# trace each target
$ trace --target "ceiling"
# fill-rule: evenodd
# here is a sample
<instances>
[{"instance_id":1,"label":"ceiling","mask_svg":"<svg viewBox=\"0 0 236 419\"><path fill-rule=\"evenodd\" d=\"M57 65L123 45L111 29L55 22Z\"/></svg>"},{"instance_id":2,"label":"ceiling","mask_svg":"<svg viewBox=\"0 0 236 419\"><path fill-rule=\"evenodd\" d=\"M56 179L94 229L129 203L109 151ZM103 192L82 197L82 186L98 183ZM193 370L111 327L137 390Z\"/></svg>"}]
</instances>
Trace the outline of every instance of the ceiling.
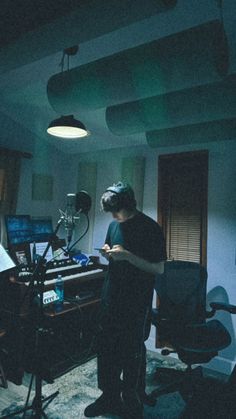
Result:
<instances>
[{"instance_id":1,"label":"ceiling","mask_svg":"<svg viewBox=\"0 0 236 419\"><path fill-rule=\"evenodd\" d=\"M77 153L148 144L152 147L185 143L192 141L201 141L207 130L209 140L218 140L225 133L231 138L236 138L236 100L234 96L236 59L236 48L234 22L235 9L234 0L118 0L40 0L2 0L0 14L0 87L1 95L0 112L1 134L0 142L2 146L31 152L43 144L49 144L67 153ZM46 129L50 121L62 114L72 114L83 122L91 133L89 137L75 140L58 139L47 135ZM71 56L63 55L64 50L75 45L79 46L77 54ZM222 27L225 31L227 44L222 36Z\"/></svg>"}]
</instances>

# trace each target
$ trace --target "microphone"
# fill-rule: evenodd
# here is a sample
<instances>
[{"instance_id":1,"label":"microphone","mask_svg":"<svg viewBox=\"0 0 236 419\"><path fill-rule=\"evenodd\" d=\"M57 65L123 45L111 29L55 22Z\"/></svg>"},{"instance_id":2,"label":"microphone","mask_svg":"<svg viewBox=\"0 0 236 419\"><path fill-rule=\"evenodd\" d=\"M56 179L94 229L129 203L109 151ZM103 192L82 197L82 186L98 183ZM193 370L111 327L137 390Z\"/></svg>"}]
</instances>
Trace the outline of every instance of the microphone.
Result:
<instances>
[{"instance_id":1,"label":"microphone","mask_svg":"<svg viewBox=\"0 0 236 419\"><path fill-rule=\"evenodd\" d=\"M91 207L91 199L86 191L81 191L76 194L74 193L67 193L67 201L66 208L65 212L60 210L62 220L64 224L67 234L67 246L70 244L76 222L80 218L79 214L83 213L87 215L87 214Z\"/></svg>"},{"instance_id":2,"label":"microphone","mask_svg":"<svg viewBox=\"0 0 236 419\"><path fill-rule=\"evenodd\" d=\"M66 209L65 213L64 224L67 234L67 244L69 245L71 241L75 224L75 220L76 210L75 206L76 198L76 194L72 193L68 193L67 196L67 202Z\"/></svg>"},{"instance_id":3,"label":"microphone","mask_svg":"<svg viewBox=\"0 0 236 419\"><path fill-rule=\"evenodd\" d=\"M91 198L87 192L83 190L76 194L76 200L75 204L76 208L76 211L83 212L81 213L87 214L91 207Z\"/></svg>"}]
</instances>

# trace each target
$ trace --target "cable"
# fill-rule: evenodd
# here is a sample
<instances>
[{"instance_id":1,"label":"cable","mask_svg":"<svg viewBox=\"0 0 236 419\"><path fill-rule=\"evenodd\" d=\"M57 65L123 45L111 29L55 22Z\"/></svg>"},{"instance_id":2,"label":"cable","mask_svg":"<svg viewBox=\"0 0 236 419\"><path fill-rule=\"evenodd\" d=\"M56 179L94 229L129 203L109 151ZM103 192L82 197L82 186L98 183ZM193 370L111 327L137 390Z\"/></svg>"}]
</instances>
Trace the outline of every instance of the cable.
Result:
<instances>
[{"instance_id":1,"label":"cable","mask_svg":"<svg viewBox=\"0 0 236 419\"><path fill-rule=\"evenodd\" d=\"M74 367L75 367L82 364L86 361L87 361L90 354L91 352L92 354L92 349L96 338L98 334L100 331L99 327L97 331L93 333L91 340L91 342L85 355L81 358L77 359L75 358L66 351L65 350L65 355L69 357L68 358L76 364ZM83 331L83 322L84 324L83 312L79 302L75 299L71 298L66 298L67 301L72 302L76 304L81 316L81 328Z\"/></svg>"},{"instance_id":2,"label":"cable","mask_svg":"<svg viewBox=\"0 0 236 419\"><path fill-rule=\"evenodd\" d=\"M65 51L63 51L63 53L61 61L59 64L59 66L61 67L61 71L63 74L64 68L64 63L65 55Z\"/></svg>"},{"instance_id":3,"label":"cable","mask_svg":"<svg viewBox=\"0 0 236 419\"><path fill-rule=\"evenodd\" d=\"M69 253L73 248L86 234L89 229L90 221L89 223L89 218L87 214L85 214L87 221L87 226L83 234L74 242L72 246L71 245L67 251Z\"/></svg>"},{"instance_id":4,"label":"cable","mask_svg":"<svg viewBox=\"0 0 236 419\"><path fill-rule=\"evenodd\" d=\"M49 260L47 263L49 263L55 260L59 256L64 253L69 254L71 251L81 239L85 236L89 229L90 224L88 215L87 214L83 214L86 216L87 222L87 226L83 234L67 249L65 249L61 247L59 248L62 249L62 252L57 255Z\"/></svg>"}]
</instances>

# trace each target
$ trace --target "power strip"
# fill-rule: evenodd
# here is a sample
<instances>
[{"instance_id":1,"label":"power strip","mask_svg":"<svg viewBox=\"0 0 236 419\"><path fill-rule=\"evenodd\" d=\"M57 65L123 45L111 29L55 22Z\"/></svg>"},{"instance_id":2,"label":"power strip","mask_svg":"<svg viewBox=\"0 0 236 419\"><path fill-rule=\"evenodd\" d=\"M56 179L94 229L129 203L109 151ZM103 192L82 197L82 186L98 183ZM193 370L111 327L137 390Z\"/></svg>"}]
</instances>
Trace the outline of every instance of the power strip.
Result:
<instances>
[{"instance_id":1,"label":"power strip","mask_svg":"<svg viewBox=\"0 0 236 419\"><path fill-rule=\"evenodd\" d=\"M54 302L59 300L59 297L54 290L49 290L51 291L47 291L43 293L43 305L46 305ZM38 296L39 298L39 295Z\"/></svg>"}]
</instances>

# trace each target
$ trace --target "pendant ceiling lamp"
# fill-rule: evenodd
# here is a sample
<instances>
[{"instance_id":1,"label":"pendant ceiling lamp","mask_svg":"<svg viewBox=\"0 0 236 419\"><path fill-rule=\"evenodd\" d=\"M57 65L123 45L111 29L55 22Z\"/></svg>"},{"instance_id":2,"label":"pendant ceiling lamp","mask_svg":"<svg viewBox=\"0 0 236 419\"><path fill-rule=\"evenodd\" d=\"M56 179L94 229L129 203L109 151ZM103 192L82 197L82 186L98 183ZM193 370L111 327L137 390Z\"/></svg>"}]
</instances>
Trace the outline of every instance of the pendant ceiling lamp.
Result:
<instances>
[{"instance_id":1,"label":"pendant ceiling lamp","mask_svg":"<svg viewBox=\"0 0 236 419\"><path fill-rule=\"evenodd\" d=\"M86 128L84 124L80 121L75 119L73 115L69 115L67 116L62 116L59 118L52 121L49 125L47 130L48 134L58 137L63 138L69 139L73 139L85 137L89 135L89 133Z\"/></svg>"},{"instance_id":2,"label":"pendant ceiling lamp","mask_svg":"<svg viewBox=\"0 0 236 419\"><path fill-rule=\"evenodd\" d=\"M48 134L58 137L68 139L73 139L85 137L89 135L89 130L88 132L84 124L80 121L74 118L72 114L68 115L64 115L52 121L49 125L47 129ZM67 57L67 71L69 71L69 62L70 56L77 54L79 48L77 44L75 46L65 49L63 52L61 63L61 69L62 75L64 72L64 61L66 55Z\"/></svg>"}]
</instances>

